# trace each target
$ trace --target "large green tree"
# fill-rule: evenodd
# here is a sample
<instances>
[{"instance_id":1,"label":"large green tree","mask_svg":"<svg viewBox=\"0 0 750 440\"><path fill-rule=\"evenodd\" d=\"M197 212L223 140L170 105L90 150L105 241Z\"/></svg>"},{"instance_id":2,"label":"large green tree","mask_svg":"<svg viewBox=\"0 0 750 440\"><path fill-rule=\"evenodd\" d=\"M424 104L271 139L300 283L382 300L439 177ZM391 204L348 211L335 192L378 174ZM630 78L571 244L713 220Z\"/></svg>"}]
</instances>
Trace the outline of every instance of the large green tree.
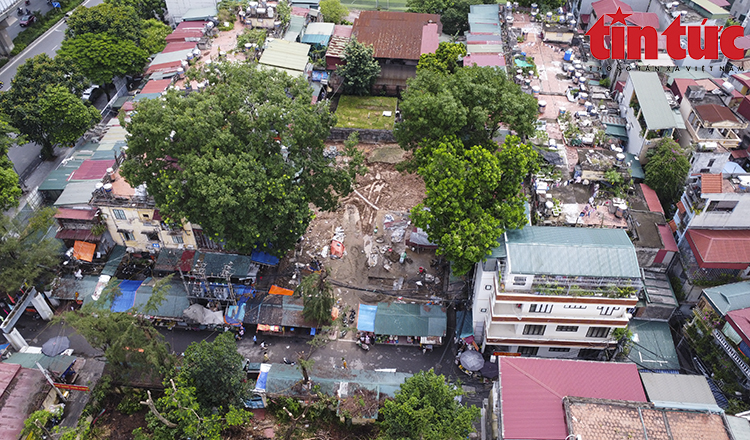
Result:
<instances>
[{"instance_id":1,"label":"large green tree","mask_svg":"<svg viewBox=\"0 0 750 440\"><path fill-rule=\"evenodd\" d=\"M71 58L85 76L93 82L103 86L111 82L114 77L140 73L146 65L149 53L131 40L121 40L107 33L87 33L70 38L66 38L63 42L57 56ZM110 98L109 89L104 87L107 97Z\"/></svg>"},{"instance_id":2,"label":"large green tree","mask_svg":"<svg viewBox=\"0 0 750 440\"><path fill-rule=\"evenodd\" d=\"M433 53L426 53L421 55L417 67L417 71L425 69L438 71L438 72L451 74L455 72L458 67L459 59L467 54L467 50L465 45L461 43L440 42L437 50Z\"/></svg>"},{"instance_id":3,"label":"large green tree","mask_svg":"<svg viewBox=\"0 0 750 440\"><path fill-rule=\"evenodd\" d=\"M408 12L439 14L443 25L443 32L450 35L458 35L463 33L469 29L468 15L470 11L470 6L477 4L495 4L494 0L407 0L406 4Z\"/></svg>"},{"instance_id":4,"label":"large green tree","mask_svg":"<svg viewBox=\"0 0 750 440\"><path fill-rule=\"evenodd\" d=\"M456 138L444 139L430 149L418 171L425 181L426 196L423 202L412 209L412 218L415 225L427 231L430 240L438 244L438 253L453 263L453 270L458 274L465 274L478 262L484 259L506 229L521 228L527 223L525 216L525 197L522 190L522 182L529 173L538 170L536 153L513 136L508 136L498 152L478 146L467 148Z\"/></svg>"},{"instance_id":5,"label":"large green tree","mask_svg":"<svg viewBox=\"0 0 750 440\"><path fill-rule=\"evenodd\" d=\"M492 68L472 66L459 69L452 75L429 69L423 69L417 72L417 76L408 82L408 87L399 106L404 120L395 127L394 134L400 145L406 149L414 149L425 141L438 140L444 137L456 136L466 145L476 145L491 146L501 123L506 125L520 136L532 135L538 112L538 104L535 98L523 92L519 86L508 80L505 74Z\"/></svg>"},{"instance_id":6,"label":"large green tree","mask_svg":"<svg viewBox=\"0 0 750 440\"><path fill-rule=\"evenodd\" d=\"M460 387L449 383L445 376L435 374L433 370L419 372L405 381L401 386L394 399L386 400L380 412L381 416L379 440L453 440L466 439L472 431L472 424L480 416L480 410L474 406L466 407L456 400L465 393Z\"/></svg>"},{"instance_id":7,"label":"large green tree","mask_svg":"<svg viewBox=\"0 0 750 440\"><path fill-rule=\"evenodd\" d=\"M325 22L328 22L337 24L341 24L343 19L348 16L349 12L347 8L341 4L340 0L321 0L320 2L319 9L323 16Z\"/></svg>"},{"instance_id":8,"label":"large green tree","mask_svg":"<svg viewBox=\"0 0 750 440\"><path fill-rule=\"evenodd\" d=\"M687 154L676 142L669 138L664 138L653 148L647 153L648 162L644 165L645 173L645 183L656 192L669 217L674 213L674 206L679 200L684 189L690 166Z\"/></svg>"},{"instance_id":9,"label":"large green tree","mask_svg":"<svg viewBox=\"0 0 750 440\"><path fill-rule=\"evenodd\" d=\"M227 408L240 405L248 390L246 375L242 368L243 357L237 350L233 332L224 332L212 342L202 341L197 343L193 342L185 351L183 360L177 378L177 384L181 387L195 388L196 394L196 401L204 408L209 410L213 408Z\"/></svg>"},{"instance_id":10,"label":"large green tree","mask_svg":"<svg viewBox=\"0 0 750 440\"><path fill-rule=\"evenodd\" d=\"M154 18L157 18L163 22L165 13L167 9L165 0L105 0L105 2L116 6L130 6L134 8L142 19L147 20Z\"/></svg>"},{"instance_id":11,"label":"large green tree","mask_svg":"<svg viewBox=\"0 0 750 440\"><path fill-rule=\"evenodd\" d=\"M79 137L102 119L99 111L92 106L86 105L80 98L69 91L63 86L56 86L50 85L40 95L39 105L40 116L46 127L46 132L41 138L43 149L52 148L56 145L72 146Z\"/></svg>"},{"instance_id":12,"label":"large green tree","mask_svg":"<svg viewBox=\"0 0 750 440\"><path fill-rule=\"evenodd\" d=\"M0 113L0 211L4 211L13 207L17 206L22 193L19 183L19 178L14 169L12 163L7 154L11 146L23 139L18 137L17 130L10 125L8 116L4 114Z\"/></svg>"},{"instance_id":13,"label":"large green tree","mask_svg":"<svg viewBox=\"0 0 750 440\"><path fill-rule=\"evenodd\" d=\"M332 320L331 311L334 303L333 290L331 285L326 279L328 275L328 271L325 270L304 276L294 293L303 297L303 315L305 319L312 321L320 325L328 325Z\"/></svg>"},{"instance_id":14,"label":"large green tree","mask_svg":"<svg viewBox=\"0 0 750 440\"><path fill-rule=\"evenodd\" d=\"M370 94L373 85L380 74L381 68L377 60L373 58L374 50L372 46L367 46L352 38L345 48L345 64L337 69L336 74L344 79L344 93L361 96Z\"/></svg>"},{"instance_id":15,"label":"large green tree","mask_svg":"<svg viewBox=\"0 0 750 440\"><path fill-rule=\"evenodd\" d=\"M140 41L140 47L148 54L156 54L162 51L166 46L166 37L172 33L172 28L156 19L151 19L143 21L142 34Z\"/></svg>"},{"instance_id":16,"label":"large green tree","mask_svg":"<svg viewBox=\"0 0 750 440\"><path fill-rule=\"evenodd\" d=\"M79 310L68 312L54 319L73 327L94 348L102 351L114 374L120 377L129 377L134 380L133 374L148 372L158 372L164 374L172 364L169 348L163 337L144 315L153 315L164 300L169 287L169 277L155 282L150 300L142 307L132 309L127 312L113 312L110 305L121 293L119 286L120 280L112 280L106 287L98 299L87 303Z\"/></svg>"},{"instance_id":17,"label":"large green tree","mask_svg":"<svg viewBox=\"0 0 750 440\"><path fill-rule=\"evenodd\" d=\"M30 141L43 146L42 152L44 159L52 159L54 152L54 145L44 142L52 137L51 132L56 126L42 116L43 101L48 97L44 92L49 86L60 87L79 97L89 84L75 64L70 60L62 57L50 58L45 54L40 54L25 61L19 68L11 83L11 88L0 96L0 108L9 118L8 122ZM74 108L75 113L71 114L59 115L61 120L65 121L68 117L75 118L79 115L78 108Z\"/></svg>"},{"instance_id":18,"label":"large green tree","mask_svg":"<svg viewBox=\"0 0 750 440\"><path fill-rule=\"evenodd\" d=\"M47 208L36 212L26 225L18 219L12 219L7 216L0 217L0 274L0 292L6 294L14 294L25 284L36 286L38 290L42 290L45 283L50 276L54 274L55 267L60 261L61 249L60 244L53 239L44 237L54 222L55 209Z\"/></svg>"},{"instance_id":19,"label":"large green tree","mask_svg":"<svg viewBox=\"0 0 750 440\"><path fill-rule=\"evenodd\" d=\"M129 125L128 157L122 166L121 173L132 186L146 183L162 213L174 219L184 219L201 225L212 238L223 241L228 249L247 252L259 247L280 256L293 247L312 219L311 203L326 211L337 208L339 196L349 194L362 161L361 155L352 147L345 152L352 160L337 163L323 155L326 140L334 119L325 103L310 105L311 92L306 82L277 71L259 70L254 66L223 63L212 69L209 88L203 93L187 95L171 93L162 100L140 101Z\"/></svg>"},{"instance_id":20,"label":"large green tree","mask_svg":"<svg viewBox=\"0 0 750 440\"><path fill-rule=\"evenodd\" d=\"M127 5L117 5L109 3L102 3L92 7L77 7L67 21L66 38L73 38L88 34L107 34L118 40L127 40L136 43L140 41L142 30L142 20L134 7Z\"/></svg>"}]
</instances>

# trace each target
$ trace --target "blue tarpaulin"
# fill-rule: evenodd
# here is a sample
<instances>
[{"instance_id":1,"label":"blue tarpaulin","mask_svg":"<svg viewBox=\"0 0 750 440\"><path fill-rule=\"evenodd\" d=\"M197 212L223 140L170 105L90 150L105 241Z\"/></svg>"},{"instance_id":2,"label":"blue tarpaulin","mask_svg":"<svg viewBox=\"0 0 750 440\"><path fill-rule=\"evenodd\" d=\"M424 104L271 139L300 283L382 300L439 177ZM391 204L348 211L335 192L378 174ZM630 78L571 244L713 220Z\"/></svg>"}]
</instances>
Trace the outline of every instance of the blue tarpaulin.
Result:
<instances>
[{"instance_id":1,"label":"blue tarpaulin","mask_svg":"<svg viewBox=\"0 0 750 440\"><path fill-rule=\"evenodd\" d=\"M225 318L225 322L230 325L237 326L241 326L244 319L246 308L246 303L249 297L244 295L239 298L236 306L234 305L228 307Z\"/></svg>"},{"instance_id":2,"label":"blue tarpaulin","mask_svg":"<svg viewBox=\"0 0 750 440\"><path fill-rule=\"evenodd\" d=\"M374 332L375 318L377 310L377 306L359 304L359 313L357 329L360 331Z\"/></svg>"},{"instance_id":3,"label":"blue tarpaulin","mask_svg":"<svg viewBox=\"0 0 750 440\"><path fill-rule=\"evenodd\" d=\"M252 262L265 265L272 266L276 266L279 262L279 258L264 252L256 249L252 253L250 258Z\"/></svg>"},{"instance_id":4,"label":"blue tarpaulin","mask_svg":"<svg viewBox=\"0 0 750 440\"><path fill-rule=\"evenodd\" d=\"M458 337L463 339L469 336L473 336L473 315L470 309L469 311L456 311L456 332Z\"/></svg>"},{"instance_id":5,"label":"blue tarpaulin","mask_svg":"<svg viewBox=\"0 0 750 440\"><path fill-rule=\"evenodd\" d=\"M115 298L111 306L111 312L126 312L131 309L132 309L135 303L135 298L136 292L143 282L144 281L125 280L120 283L119 288L121 293L122 294Z\"/></svg>"},{"instance_id":6,"label":"blue tarpaulin","mask_svg":"<svg viewBox=\"0 0 750 440\"><path fill-rule=\"evenodd\" d=\"M257 393L264 393L266 390L268 376L268 372L269 372L271 368L271 364L266 364L264 363L260 365L260 372L256 384L255 388L253 391Z\"/></svg>"}]
</instances>

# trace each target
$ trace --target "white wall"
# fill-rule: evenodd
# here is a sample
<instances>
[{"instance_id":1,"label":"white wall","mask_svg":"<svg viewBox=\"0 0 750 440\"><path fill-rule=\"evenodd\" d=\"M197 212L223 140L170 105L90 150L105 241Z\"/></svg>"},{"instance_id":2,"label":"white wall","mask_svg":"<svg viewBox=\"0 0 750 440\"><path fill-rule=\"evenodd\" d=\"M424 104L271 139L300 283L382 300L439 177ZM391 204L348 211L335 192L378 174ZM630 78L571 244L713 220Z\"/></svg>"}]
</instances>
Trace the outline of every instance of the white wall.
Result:
<instances>
[{"instance_id":1,"label":"white wall","mask_svg":"<svg viewBox=\"0 0 750 440\"><path fill-rule=\"evenodd\" d=\"M730 153L728 152L719 152L715 153L711 152L693 152L691 159L691 167L689 175L697 174L703 172L702 170L709 169L708 173L715 174L722 173L724 165L729 161ZM715 162L709 167L708 165L712 159ZM684 123L688 124L687 119Z\"/></svg>"},{"instance_id":2,"label":"white wall","mask_svg":"<svg viewBox=\"0 0 750 440\"><path fill-rule=\"evenodd\" d=\"M476 265L474 284L474 296L472 305L474 333L477 340L481 340L484 333L485 322L491 313L491 304L497 292L499 275L497 269L497 259L488 259L487 261L478 263ZM484 313L481 309L485 309Z\"/></svg>"},{"instance_id":3,"label":"white wall","mask_svg":"<svg viewBox=\"0 0 750 440\"><path fill-rule=\"evenodd\" d=\"M726 194L709 194L703 195L706 208L699 214L695 216L689 224L689 228L712 228L747 229L750 216L750 193L730 193ZM707 212L708 205L712 201L723 201L736 200L739 202L732 212Z\"/></svg>"}]
</instances>

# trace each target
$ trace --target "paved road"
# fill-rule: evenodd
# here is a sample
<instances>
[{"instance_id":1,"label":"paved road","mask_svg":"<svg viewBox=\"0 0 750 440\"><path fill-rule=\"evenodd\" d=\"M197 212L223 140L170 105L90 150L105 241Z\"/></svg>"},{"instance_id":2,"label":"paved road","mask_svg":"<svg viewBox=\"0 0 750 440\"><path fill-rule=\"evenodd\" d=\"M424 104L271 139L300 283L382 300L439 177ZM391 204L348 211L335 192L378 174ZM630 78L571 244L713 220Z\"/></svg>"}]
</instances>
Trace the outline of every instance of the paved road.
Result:
<instances>
[{"instance_id":1,"label":"paved road","mask_svg":"<svg viewBox=\"0 0 750 440\"><path fill-rule=\"evenodd\" d=\"M22 7L36 14L38 19L39 18L51 10L52 8L51 4L47 3L47 0L31 0L29 5L22 4ZM12 25L8 26L7 31L11 39L14 39L19 33L25 29L20 26L20 21L17 19L21 17L14 12L14 16L11 16L16 18L16 20Z\"/></svg>"}]
</instances>

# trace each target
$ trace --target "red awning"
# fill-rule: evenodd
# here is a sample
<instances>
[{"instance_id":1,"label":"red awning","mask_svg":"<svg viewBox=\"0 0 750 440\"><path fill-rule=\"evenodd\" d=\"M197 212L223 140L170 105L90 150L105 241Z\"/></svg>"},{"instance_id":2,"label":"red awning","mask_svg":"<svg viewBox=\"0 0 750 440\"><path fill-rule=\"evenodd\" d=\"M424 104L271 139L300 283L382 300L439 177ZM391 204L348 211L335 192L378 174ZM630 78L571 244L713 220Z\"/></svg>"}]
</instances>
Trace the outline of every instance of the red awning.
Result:
<instances>
[{"instance_id":1,"label":"red awning","mask_svg":"<svg viewBox=\"0 0 750 440\"><path fill-rule=\"evenodd\" d=\"M281 295L288 296L292 296L294 292L293 290L282 288L278 286L274 285L272 285L269 291L269 294Z\"/></svg>"},{"instance_id":2,"label":"red awning","mask_svg":"<svg viewBox=\"0 0 750 440\"><path fill-rule=\"evenodd\" d=\"M681 201L680 200L677 204L677 207L680 214L682 214L686 213L686 209L683 202Z\"/></svg>"},{"instance_id":3,"label":"red awning","mask_svg":"<svg viewBox=\"0 0 750 440\"><path fill-rule=\"evenodd\" d=\"M89 262L93 262L93 258L96 248L96 244L86 242L82 241L75 241L73 255L76 259Z\"/></svg>"},{"instance_id":4,"label":"red awning","mask_svg":"<svg viewBox=\"0 0 750 440\"><path fill-rule=\"evenodd\" d=\"M57 213L55 214L55 218L61 219L78 220L93 220L96 214L97 209L79 209L63 208L59 208Z\"/></svg>"}]
</instances>

